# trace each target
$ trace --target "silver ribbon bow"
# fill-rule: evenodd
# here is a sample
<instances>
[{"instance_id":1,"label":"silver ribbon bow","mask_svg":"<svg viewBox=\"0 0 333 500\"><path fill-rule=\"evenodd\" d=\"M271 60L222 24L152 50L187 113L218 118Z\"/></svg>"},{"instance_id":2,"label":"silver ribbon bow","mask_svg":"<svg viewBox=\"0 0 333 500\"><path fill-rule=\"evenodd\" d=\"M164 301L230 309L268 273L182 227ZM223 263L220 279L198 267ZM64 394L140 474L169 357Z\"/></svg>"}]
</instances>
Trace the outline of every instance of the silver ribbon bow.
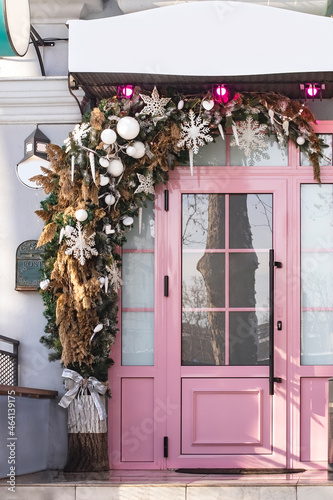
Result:
<instances>
[{"instance_id":1,"label":"silver ribbon bow","mask_svg":"<svg viewBox=\"0 0 333 500\"><path fill-rule=\"evenodd\" d=\"M84 379L81 375L74 371L69 369L65 368L62 374L62 378L69 379L73 380L74 386L70 389L69 389L58 404L64 408L68 407L76 396L80 397L82 395L87 394L87 391L89 391L98 412L100 420L104 420L106 417L106 413L105 409L100 400L99 394L104 395L107 390L107 385L103 384L93 377L89 377L88 379Z\"/></svg>"}]
</instances>

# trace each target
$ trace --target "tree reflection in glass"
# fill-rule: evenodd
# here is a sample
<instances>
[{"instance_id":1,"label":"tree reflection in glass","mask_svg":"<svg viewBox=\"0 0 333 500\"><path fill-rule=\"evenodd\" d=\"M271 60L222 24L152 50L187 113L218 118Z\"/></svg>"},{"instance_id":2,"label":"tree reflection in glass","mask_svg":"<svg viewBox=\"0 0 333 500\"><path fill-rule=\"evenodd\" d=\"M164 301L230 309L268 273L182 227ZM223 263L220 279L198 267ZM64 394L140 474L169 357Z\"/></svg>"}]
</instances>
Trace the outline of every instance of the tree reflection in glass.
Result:
<instances>
[{"instance_id":1,"label":"tree reflection in glass","mask_svg":"<svg viewBox=\"0 0 333 500\"><path fill-rule=\"evenodd\" d=\"M272 195L260 195L184 194L183 198L182 265L182 365L246 365L265 364L268 356L267 328L268 308L268 250L272 244ZM230 351L225 356L226 334ZM258 316L256 310L259 305L263 312ZM255 250L254 243L261 251ZM231 228L226 233L226 227Z\"/></svg>"}]
</instances>

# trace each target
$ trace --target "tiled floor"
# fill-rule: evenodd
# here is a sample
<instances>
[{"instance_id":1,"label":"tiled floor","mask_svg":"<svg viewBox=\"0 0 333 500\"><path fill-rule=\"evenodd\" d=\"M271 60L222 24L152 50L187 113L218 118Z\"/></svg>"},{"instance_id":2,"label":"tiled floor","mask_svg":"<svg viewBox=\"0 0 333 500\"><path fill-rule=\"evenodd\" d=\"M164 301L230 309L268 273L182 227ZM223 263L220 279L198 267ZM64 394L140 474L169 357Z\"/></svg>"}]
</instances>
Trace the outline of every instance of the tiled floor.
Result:
<instances>
[{"instance_id":1,"label":"tiled floor","mask_svg":"<svg viewBox=\"0 0 333 500\"><path fill-rule=\"evenodd\" d=\"M5 479L0 479L0 500L154 500L333 500L333 472L323 471L310 471L294 474L234 475L204 475L181 474L173 471L113 471L101 473L69 473L65 474L59 471L45 471L18 477L16 481L15 493L8 491L8 486Z\"/></svg>"}]
</instances>

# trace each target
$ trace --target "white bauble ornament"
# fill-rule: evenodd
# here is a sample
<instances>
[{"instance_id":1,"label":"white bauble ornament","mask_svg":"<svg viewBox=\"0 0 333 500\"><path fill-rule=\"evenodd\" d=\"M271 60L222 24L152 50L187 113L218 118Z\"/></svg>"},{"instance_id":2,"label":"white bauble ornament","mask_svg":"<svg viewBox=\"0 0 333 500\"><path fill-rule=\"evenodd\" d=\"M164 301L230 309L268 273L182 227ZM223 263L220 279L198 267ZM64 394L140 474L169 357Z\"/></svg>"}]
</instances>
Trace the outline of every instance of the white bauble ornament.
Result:
<instances>
[{"instance_id":1,"label":"white bauble ornament","mask_svg":"<svg viewBox=\"0 0 333 500\"><path fill-rule=\"evenodd\" d=\"M115 159L111 161L108 168L108 174L109 172L112 176L116 177L120 176L123 172L124 171L124 167L123 163L119 160L117 159Z\"/></svg>"},{"instance_id":2,"label":"white bauble ornament","mask_svg":"<svg viewBox=\"0 0 333 500\"><path fill-rule=\"evenodd\" d=\"M179 111L180 110L183 109L184 105L184 100L180 100L178 103L177 107Z\"/></svg>"},{"instance_id":3,"label":"white bauble ornament","mask_svg":"<svg viewBox=\"0 0 333 500\"><path fill-rule=\"evenodd\" d=\"M204 100L202 103L202 107L203 106L205 110L209 111L210 110L214 107L214 101L212 100L206 101L208 100Z\"/></svg>"},{"instance_id":4,"label":"white bauble ornament","mask_svg":"<svg viewBox=\"0 0 333 500\"><path fill-rule=\"evenodd\" d=\"M75 212L75 216L78 221L81 222L85 221L87 219L88 215L87 211L83 209L79 209Z\"/></svg>"},{"instance_id":5,"label":"white bauble ornament","mask_svg":"<svg viewBox=\"0 0 333 500\"><path fill-rule=\"evenodd\" d=\"M145 146L142 142L138 141L137 141L135 142L134 142L133 146L135 149L135 153L131 155L133 158L138 159L142 158L145 154Z\"/></svg>"},{"instance_id":6,"label":"white bauble ornament","mask_svg":"<svg viewBox=\"0 0 333 500\"><path fill-rule=\"evenodd\" d=\"M100 277L99 280L100 285L103 286L105 282L105 278L104 277Z\"/></svg>"},{"instance_id":7,"label":"white bauble ornament","mask_svg":"<svg viewBox=\"0 0 333 500\"><path fill-rule=\"evenodd\" d=\"M117 136L115 132L111 129L106 129L102 131L101 135L101 139L103 143L110 145L115 143L117 139Z\"/></svg>"},{"instance_id":8,"label":"white bauble ornament","mask_svg":"<svg viewBox=\"0 0 333 500\"><path fill-rule=\"evenodd\" d=\"M301 146L302 144L303 146L305 142L305 138L302 136L298 136L296 140L297 144Z\"/></svg>"},{"instance_id":9,"label":"white bauble ornament","mask_svg":"<svg viewBox=\"0 0 333 500\"><path fill-rule=\"evenodd\" d=\"M123 221L122 221L125 226L129 226L133 224L134 220L132 217L128 216L124 218Z\"/></svg>"},{"instance_id":10,"label":"white bauble ornament","mask_svg":"<svg viewBox=\"0 0 333 500\"><path fill-rule=\"evenodd\" d=\"M101 157L99 160L99 164L104 168L108 168L110 163L108 159L104 157Z\"/></svg>"},{"instance_id":11,"label":"white bauble ornament","mask_svg":"<svg viewBox=\"0 0 333 500\"><path fill-rule=\"evenodd\" d=\"M106 186L109 182L109 178L106 176L100 175L100 186Z\"/></svg>"},{"instance_id":12,"label":"white bauble ornament","mask_svg":"<svg viewBox=\"0 0 333 500\"><path fill-rule=\"evenodd\" d=\"M140 126L138 122L135 118L127 116L120 119L117 124L117 131L119 135L123 138L127 140L131 140L135 138L139 134L140 130Z\"/></svg>"},{"instance_id":13,"label":"white bauble ornament","mask_svg":"<svg viewBox=\"0 0 333 500\"><path fill-rule=\"evenodd\" d=\"M110 206L114 204L115 203L115 199L114 195L110 194L109 194L105 196L105 200L106 204Z\"/></svg>"},{"instance_id":14,"label":"white bauble ornament","mask_svg":"<svg viewBox=\"0 0 333 500\"><path fill-rule=\"evenodd\" d=\"M126 148L126 152L129 156L133 157L136 152L136 150L134 146L130 145Z\"/></svg>"}]
</instances>

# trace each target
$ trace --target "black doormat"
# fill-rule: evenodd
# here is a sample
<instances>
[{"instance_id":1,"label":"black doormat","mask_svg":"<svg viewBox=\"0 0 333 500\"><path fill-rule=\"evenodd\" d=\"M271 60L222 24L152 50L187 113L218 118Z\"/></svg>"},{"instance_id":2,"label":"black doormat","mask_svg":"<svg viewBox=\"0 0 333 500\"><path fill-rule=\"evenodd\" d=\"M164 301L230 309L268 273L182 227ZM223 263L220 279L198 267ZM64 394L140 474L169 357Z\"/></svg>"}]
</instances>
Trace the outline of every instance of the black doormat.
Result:
<instances>
[{"instance_id":1,"label":"black doormat","mask_svg":"<svg viewBox=\"0 0 333 500\"><path fill-rule=\"evenodd\" d=\"M244 468L196 468L198 469L190 468L181 468L174 471L179 473L196 474L201 474L230 475L234 474L236 475L275 474L284 474L301 473L305 471L305 469L299 469L277 468L264 469Z\"/></svg>"}]
</instances>

